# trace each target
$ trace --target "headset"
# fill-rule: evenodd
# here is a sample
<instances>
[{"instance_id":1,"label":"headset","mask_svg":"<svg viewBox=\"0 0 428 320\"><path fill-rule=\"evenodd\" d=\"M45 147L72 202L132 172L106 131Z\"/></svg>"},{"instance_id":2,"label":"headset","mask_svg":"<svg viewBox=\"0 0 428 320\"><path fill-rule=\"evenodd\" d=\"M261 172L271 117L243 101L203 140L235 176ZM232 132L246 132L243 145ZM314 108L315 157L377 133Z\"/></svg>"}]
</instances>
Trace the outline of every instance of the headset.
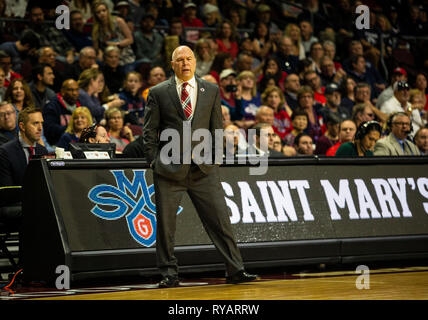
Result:
<instances>
[{"instance_id":1,"label":"headset","mask_svg":"<svg viewBox=\"0 0 428 320\"><path fill-rule=\"evenodd\" d=\"M410 128L407 132L407 134L410 134L413 130L412 120L410 116L407 113L399 111L399 112L392 113L389 117L386 124L387 125L387 129L390 133L391 132L392 124L393 120L395 117L400 115L408 117L410 121Z\"/></svg>"},{"instance_id":2,"label":"headset","mask_svg":"<svg viewBox=\"0 0 428 320\"><path fill-rule=\"evenodd\" d=\"M375 121L371 120L373 121L369 121L361 123L357 129L355 136L355 140L360 140L364 138L368 133L375 130L382 134L382 128L379 122Z\"/></svg>"}]
</instances>

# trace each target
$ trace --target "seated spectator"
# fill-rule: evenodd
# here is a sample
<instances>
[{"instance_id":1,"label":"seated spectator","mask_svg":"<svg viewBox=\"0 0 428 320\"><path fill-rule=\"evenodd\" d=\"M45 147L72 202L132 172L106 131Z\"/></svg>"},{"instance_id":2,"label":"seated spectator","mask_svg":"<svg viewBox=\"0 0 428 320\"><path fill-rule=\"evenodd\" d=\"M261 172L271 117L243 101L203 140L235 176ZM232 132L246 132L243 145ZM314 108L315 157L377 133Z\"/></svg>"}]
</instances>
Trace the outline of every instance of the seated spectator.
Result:
<instances>
[{"instance_id":1,"label":"seated spectator","mask_svg":"<svg viewBox=\"0 0 428 320\"><path fill-rule=\"evenodd\" d=\"M10 84L5 93L4 100L10 102L14 107L17 113L23 110L24 108L33 107L35 106L31 91L27 83L23 79L19 78L13 80Z\"/></svg>"},{"instance_id":2,"label":"seated spectator","mask_svg":"<svg viewBox=\"0 0 428 320\"><path fill-rule=\"evenodd\" d=\"M74 110L72 114L66 130L57 143L57 147L64 148L67 152L69 149L69 144L72 143L79 142L80 137L84 129L92 125L93 121L92 116L89 109L83 106Z\"/></svg>"},{"instance_id":3,"label":"seated spectator","mask_svg":"<svg viewBox=\"0 0 428 320\"><path fill-rule=\"evenodd\" d=\"M300 109L296 109L292 114L291 116L291 120L293 128L290 133L289 133L283 138L284 145L291 146L293 146L295 137L306 130L308 125L308 116L306 112L304 110Z\"/></svg>"},{"instance_id":4,"label":"seated spectator","mask_svg":"<svg viewBox=\"0 0 428 320\"><path fill-rule=\"evenodd\" d=\"M428 128L420 128L416 133L414 138L414 142L419 149L421 155L427 156L428 154ZM1 124L0 126L1 128Z\"/></svg>"},{"instance_id":5,"label":"seated spectator","mask_svg":"<svg viewBox=\"0 0 428 320\"><path fill-rule=\"evenodd\" d=\"M228 20L224 20L219 26L216 35L215 40L218 46L218 53L223 52L229 53L233 60L237 58L239 51L239 47L237 41L237 34L232 23Z\"/></svg>"},{"instance_id":6,"label":"seated spectator","mask_svg":"<svg viewBox=\"0 0 428 320\"><path fill-rule=\"evenodd\" d=\"M309 55L306 57L309 58L312 62L312 70L316 72L319 75L321 75L321 61L324 56L324 50L322 44L318 41L315 42L310 45Z\"/></svg>"},{"instance_id":7,"label":"seated spectator","mask_svg":"<svg viewBox=\"0 0 428 320\"><path fill-rule=\"evenodd\" d=\"M284 93L285 87L285 83L287 78L287 74L286 72L281 70L278 59L273 56L271 56L265 60L262 73L259 77L258 82L260 83L263 79L265 77L269 75L275 78L276 83L281 89Z\"/></svg>"},{"instance_id":8,"label":"seated spectator","mask_svg":"<svg viewBox=\"0 0 428 320\"><path fill-rule=\"evenodd\" d=\"M121 153L127 145L131 142L135 140L132 131L128 126L124 125L124 111L117 108L111 108L106 111L105 116L107 123L107 128L108 136L111 143L116 143L116 153Z\"/></svg>"},{"instance_id":9,"label":"seated spectator","mask_svg":"<svg viewBox=\"0 0 428 320\"><path fill-rule=\"evenodd\" d=\"M353 78L357 82L364 82L369 84L371 88L371 99L376 98L379 94L381 92L385 89L385 85L383 80L379 74L376 69L370 68L367 67L365 59L363 55L356 55L351 58L351 68L348 73L349 76Z\"/></svg>"},{"instance_id":10,"label":"seated spectator","mask_svg":"<svg viewBox=\"0 0 428 320\"><path fill-rule=\"evenodd\" d=\"M347 109L349 114L352 114L353 108L355 104L355 90L356 84L355 80L349 77L346 77L342 82L340 85L342 99L341 104L343 107Z\"/></svg>"},{"instance_id":11,"label":"seated spectator","mask_svg":"<svg viewBox=\"0 0 428 320\"><path fill-rule=\"evenodd\" d=\"M215 55L214 60L212 64L211 69L209 73L211 75L216 79L217 83L220 83L220 77L219 77L221 72L226 69L231 69L233 65L233 60L230 54L231 53L224 52L220 52Z\"/></svg>"},{"instance_id":12,"label":"seated spectator","mask_svg":"<svg viewBox=\"0 0 428 320\"><path fill-rule=\"evenodd\" d=\"M184 32L183 23L180 17L173 17L170 22L169 25L169 31L167 36L165 36L165 47L168 43L167 39L176 38L174 48L177 46L181 46L183 45L188 46L192 49L194 47L194 43L187 40L187 35L192 38L194 37L193 35L195 31L189 31L191 30L186 31L186 35ZM173 49L170 52L166 50L167 51L166 56L169 57L171 56ZM199 39L199 32L197 31L198 33L196 37ZM196 42L198 40L195 40L195 44Z\"/></svg>"},{"instance_id":13,"label":"seated spectator","mask_svg":"<svg viewBox=\"0 0 428 320\"><path fill-rule=\"evenodd\" d=\"M318 140L316 144L316 148L314 153L318 155L325 155L328 149L337 143L339 139L338 132L339 134L339 126L342 120L342 119L335 114L330 112L325 119L327 129L325 133Z\"/></svg>"},{"instance_id":14,"label":"seated spectator","mask_svg":"<svg viewBox=\"0 0 428 320\"><path fill-rule=\"evenodd\" d=\"M232 69L226 69L221 72L219 77L220 79L219 85L220 89L221 104L226 106L229 108L232 120L238 120L242 119L242 115L241 100L236 98L236 94L238 89L236 79L237 73Z\"/></svg>"},{"instance_id":15,"label":"seated spectator","mask_svg":"<svg viewBox=\"0 0 428 320\"><path fill-rule=\"evenodd\" d=\"M329 58L333 61L334 65L334 69L336 70L337 73L340 69L343 69L342 64L339 62L335 60L336 54L336 46L334 42L329 40L326 40L323 42L324 56Z\"/></svg>"},{"instance_id":16,"label":"seated spectator","mask_svg":"<svg viewBox=\"0 0 428 320\"><path fill-rule=\"evenodd\" d=\"M426 125L428 119L427 118L427 111L424 109L425 103L424 104L425 98L425 94L421 91L418 89L411 89L409 92L409 101L411 105L412 109L418 109L421 116L423 126L424 125Z\"/></svg>"},{"instance_id":17,"label":"seated spectator","mask_svg":"<svg viewBox=\"0 0 428 320\"><path fill-rule=\"evenodd\" d=\"M11 69L12 63L12 62L11 58L9 54L2 50L0 50L0 66L3 70L5 74L4 83L4 87L7 88L11 82L15 79L23 78L21 77L23 76L15 72Z\"/></svg>"},{"instance_id":18,"label":"seated spectator","mask_svg":"<svg viewBox=\"0 0 428 320\"><path fill-rule=\"evenodd\" d=\"M79 139L79 143L110 143L110 139L106 130L104 127L98 124L94 124L89 127L85 128L82 132Z\"/></svg>"},{"instance_id":19,"label":"seated spectator","mask_svg":"<svg viewBox=\"0 0 428 320\"><path fill-rule=\"evenodd\" d=\"M253 50L252 52L255 56L261 60L263 60L270 55L273 50L274 44L271 39L268 25L262 21L258 21L255 25L252 33L250 37L252 41L253 47L252 45Z\"/></svg>"},{"instance_id":20,"label":"seated spectator","mask_svg":"<svg viewBox=\"0 0 428 320\"><path fill-rule=\"evenodd\" d=\"M278 47L278 51L273 54L279 61L280 66L282 71L286 72L287 74L298 73L299 65L299 57L293 53L293 43L290 37L286 36L282 36L279 42Z\"/></svg>"},{"instance_id":21,"label":"seated spectator","mask_svg":"<svg viewBox=\"0 0 428 320\"><path fill-rule=\"evenodd\" d=\"M255 155L271 157L279 157L281 158L285 156L281 153L276 151L275 152L273 143L274 141L274 131L271 125L266 123L258 123L250 129L255 133L249 140L249 145L247 150L247 154L251 155Z\"/></svg>"},{"instance_id":22,"label":"seated spectator","mask_svg":"<svg viewBox=\"0 0 428 320\"><path fill-rule=\"evenodd\" d=\"M291 109L286 105L286 102L282 92L279 87L272 87L265 90L262 94L262 104L267 106L273 109L274 113L274 121L273 128L274 132L280 136L283 141L285 135L289 133L293 129L292 126L290 116L292 113Z\"/></svg>"},{"instance_id":23,"label":"seated spectator","mask_svg":"<svg viewBox=\"0 0 428 320\"><path fill-rule=\"evenodd\" d=\"M327 156L335 156L337 150L340 146L340 145L344 143L353 141L355 136L356 130L357 129L355 123L351 120L344 120L344 121L340 123L339 130L339 139L337 143L327 150L326 155Z\"/></svg>"},{"instance_id":24,"label":"seated spectator","mask_svg":"<svg viewBox=\"0 0 428 320\"><path fill-rule=\"evenodd\" d=\"M413 136L419 128L424 126L423 122L420 115L420 112L417 108L413 109L409 101L410 94L409 93L410 88L407 82L403 81L399 81L393 84L393 89L394 95L384 103L381 107L381 111L389 115L395 112L408 112L411 116L411 120L413 129L411 133Z\"/></svg>"},{"instance_id":25,"label":"seated spectator","mask_svg":"<svg viewBox=\"0 0 428 320\"><path fill-rule=\"evenodd\" d=\"M327 86L328 84L335 83L335 84L340 86L342 82L346 77L346 73L342 68L338 69L335 68L333 60L329 57L328 56L324 56L320 61L321 76L321 81L323 86Z\"/></svg>"},{"instance_id":26,"label":"seated spectator","mask_svg":"<svg viewBox=\"0 0 428 320\"><path fill-rule=\"evenodd\" d=\"M363 83L357 83L357 84L354 90L355 92L355 103L363 103L369 106L372 110L376 117L379 122L384 123L387 121L388 115L377 108L374 105L371 100L371 88L369 84L367 83L361 82Z\"/></svg>"},{"instance_id":27,"label":"seated spectator","mask_svg":"<svg viewBox=\"0 0 428 320\"><path fill-rule=\"evenodd\" d=\"M217 6L209 3L206 3L202 8L202 20L204 23L205 27L212 28L217 28L218 25L221 21L221 15Z\"/></svg>"},{"instance_id":28,"label":"seated spectator","mask_svg":"<svg viewBox=\"0 0 428 320\"><path fill-rule=\"evenodd\" d=\"M353 110L352 119L358 127L360 124L368 121L372 121L375 119L375 115L369 105L365 103L359 103L355 105Z\"/></svg>"},{"instance_id":29,"label":"seated spectator","mask_svg":"<svg viewBox=\"0 0 428 320\"><path fill-rule=\"evenodd\" d=\"M92 47L84 47L80 52L77 60L73 63L72 63L66 76L68 78L69 78L73 79L77 81L81 73L85 70L93 68L98 68L98 63L97 65L96 60L97 58L95 49Z\"/></svg>"},{"instance_id":30,"label":"seated spectator","mask_svg":"<svg viewBox=\"0 0 428 320\"><path fill-rule=\"evenodd\" d=\"M195 27L200 28L204 27L204 23L196 16L197 10L197 5L191 2L189 2L183 5L183 12L181 18L182 25L184 28L191 27ZM200 33L199 35L199 30L187 30L185 33L185 40L191 43L195 44L199 39Z\"/></svg>"},{"instance_id":31,"label":"seated spectator","mask_svg":"<svg viewBox=\"0 0 428 320\"><path fill-rule=\"evenodd\" d=\"M258 123L267 123L273 126L274 122L274 110L270 107L263 105L258 108L255 118L257 124Z\"/></svg>"},{"instance_id":32,"label":"seated spectator","mask_svg":"<svg viewBox=\"0 0 428 320\"><path fill-rule=\"evenodd\" d=\"M239 73L243 71L251 71L256 74L259 74L260 72L259 70L261 66L259 60L254 58L253 54L249 51L241 51L238 55L236 59L235 68L237 71Z\"/></svg>"},{"instance_id":33,"label":"seated spectator","mask_svg":"<svg viewBox=\"0 0 428 320\"><path fill-rule=\"evenodd\" d=\"M110 10L105 2L100 0L101 1L95 1L92 6L93 18L92 39L94 48L97 54L100 50L101 54L108 46L113 45L117 46L120 50L119 61L119 65L124 67L126 72L130 71L134 68L135 56L131 46L133 44L134 40L132 33L125 21L121 18L116 16L117 17L111 15Z\"/></svg>"},{"instance_id":34,"label":"seated spectator","mask_svg":"<svg viewBox=\"0 0 428 320\"><path fill-rule=\"evenodd\" d=\"M254 124L255 116L257 111L261 104L261 98L260 94L257 89L255 75L250 71L244 71L239 74L237 78L238 84L238 89L237 93L239 93L236 97L241 99L241 114L243 118L239 126L244 129L248 128Z\"/></svg>"},{"instance_id":35,"label":"seated spectator","mask_svg":"<svg viewBox=\"0 0 428 320\"><path fill-rule=\"evenodd\" d=\"M312 156L314 152L314 146L312 138L309 134L303 133L299 133L294 140L294 147L296 151L296 156Z\"/></svg>"},{"instance_id":36,"label":"seated spectator","mask_svg":"<svg viewBox=\"0 0 428 320\"><path fill-rule=\"evenodd\" d=\"M308 86L303 86L299 91L297 97L298 97L299 107L300 108L305 111L308 116L308 125L307 132L312 138L315 144L319 137L324 133L326 129L322 119L322 115L320 115L318 110L323 107L319 104L316 104L314 100L314 94L312 89Z\"/></svg>"},{"instance_id":37,"label":"seated spectator","mask_svg":"<svg viewBox=\"0 0 428 320\"><path fill-rule=\"evenodd\" d=\"M20 36L19 40L15 41L7 42L3 42L0 46L0 50L3 51L11 58L12 68L16 73L21 74L23 70L22 69L23 63L25 58L25 54L34 55L36 51L40 46L39 40L36 34L30 30L26 30Z\"/></svg>"},{"instance_id":38,"label":"seated spectator","mask_svg":"<svg viewBox=\"0 0 428 320\"><path fill-rule=\"evenodd\" d=\"M292 111L296 110L298 108L299 104L298 105L297 95L301 87L300 82L299 76L296 74L290 74L285 78L284 89L284 95L288 105L289 105Z\"/></svg>"},{"instance_id":39,"label":"seated spectator","mask_svg":"<svg viewBox=\"0 0 428 320\"><path fill-rule=\"evenodd\" d=\"M104 62L101 68L102 73L104 74L105 82L110 92L114 94L119 92L123 84L125 78L125 74L123 68L124 67L119 66L119 60L120 50L115 46L109 46L105 49L103 57Z\"/></svg>"},{"instance_id":40,"label":"seated spectator","mask_svg":"<svg viewBox=\"0 0 428 320\"><path fill-rule=\"evenodd\" d=\"M194 51L196 60L197 61L196 68L196 75L200 77L208 74L211 69L214 60L215 54L211 47L208 39L202 38L196 42Z\"/></svg>"},{"instance_id":41,"label":"seated spectator","mask_svg":"<svg viewBox=\"0 0 428 320\"><path fill-rule=\"evenodd\" d=\"M390 115L388 121L387 125L390 132L388 136L384 137L376 142L374 149L374 155L377 156L417 156L421 154L418 147L408 139L409 133L411 130L411 120L408 114L404 112L395 112Z\"/></svg>"},{"instance_id":42,"label":"seated spectator","mask_svg":"<svg viewBox=\"0 0 428 320\"><path fill-rule=\"evenodd\" d=\"M302 60L306 58L305 50L302 44L301 37L301 33L300 29L298 25L294 23L288 23L286 27L284 33L287 36L292 40L292 54Z\"/></svg>"},{"instance_id":43,"label":"seated spectator","mask_svg":"<svg viewBox=\"0 0 428 320\"><path fill-rule=\"evenodd\" d=\"M32 94L35 106L43 111L43 108L51 99L55 97L55 92L49 87L54 85L54 74L52 68L46 64L38 65L32 68L32 81L29 86Z\"/></svg>"},{"instance_id":44,"label":"seated spectator","mask_svg":"<svg viewBox=\"0 0 428 320\"><path fill-rule=\"evenodd\" d=\"M310 21L308 20L302 20L299 22L299 26L301 31L301 36L302 44L304 48L306 56L307 55L309 55L311 46L313 43L318 42L318 38L314 36L313 31L313 27Z\"/></svg>"},{"instance_id":45,"label":"seated spectator","mask_svg":"<svg viewBox=\"0 0 428 320\"><path fill-rule=\"evenodd\" d=\"M63 84L60 92L44 107L43 112L44 123L43 126L45 135L50 145L55 145L65 131L68 125L72 112L78 107L80 107L80 103L78 99L79 95L79 87L77 82L72 79L67 79Z\"/></svg>"},{"instance_id":46,"label":"seated spectator","mask_svg":"<svg viewBox=\"0 0 428 320\"><path fill-rule=\"evenodd\" d=\"M79 92L78 99L81 104L85 106L90 110L93 117L97 123L103 119L105 110L106 109L114 107L119 107L123 105L124 101L118 98L111 101L104 105L102 105L98 97L98 94L100 90L101 82L103 79L103 74L97 69L94 68L83 71L78 80Z\"/></svg>"},{"instance_id":47,"label":"seated spectator","mask_svg":"<svg viewBox=\"0 0 428 320\"><path fill-rule=\"evenodd\" d=\"M407 81L407 72L402 68L398 67L393 70L391 77L391 84L384 90L381 93L378 97L376 102L376 106L379 110L380 109L384 102L391 98L394 94L393 87L394 83L398 81Z\"/></svg>"},{"instance_id":48,"label":"seated spectator","mask_svg":"<svg viewBox=\"0 0 428 320\"><path fill-rule=\"evenodd\" d=\"M224 135L223 154L223 158L224 158L228 159L237 155L239 151L239 147L240 131L239 127L231 123L224 128Z\"/></svg>"},{"instance_id":49,"label":"seated spectator","mask_svg":"<svg viewBox=\"0 0 428 320\"><path fill-rule=\"evenodd\" d=\"M125 121L135 125L143 125L144 115L144 101L141 95L142 81L142 77L140 73L134 71L127 74L123 87L119 94L119 98L125 102L121 107L121 109L127 112L129 120Z\"/></svg>"},{"instance_id":50,"label":"seated spectator","mask_svg":"<svg viewBox=\"0 0 428 320\"><path fill-rule=\"evenodd\" d=\"M17 115L15 110L11 103L7 102L8 101L0 102L0 145L1 145L18 137Z\"/></svg>"},{"instance_id":51,"label":"seated spectator","mask_svg":"<svg viewBox=\"0 0 428 320\"><path fill-rule=\"evenodd\" d=\"M345 143L342 143L335 153L336 157L350 156L354 157L369 156L373 156L374 147L376 143L380 138L382 133L382 127L378 122L374 121L368 121L360 124L356 132L354 142L350 141Z\"/></svg>"},{"instance_id":52,"label":"seated spectator","mask_svg":"<svg viewBox=\"0 0 428 320\"><path fill-rule=\"evenodd\" d=\"M62 84L66 78L67 74L71 74L71 65L66 62L62 62L56 59L57 54L55 52L51 47L41 47L38 51L38 64L45 64L49 65L52 69L54 74L54 82L51 88L54 92L59 92L61 88Z\"/></svg>"},{"instance_id":53,"label":"seated spectator","mask_svg":"<svg viewBox=\"0 0 428 320\"><path fill-rule=\"evenodd\" d=\"M340 118L342 121L351 117L351 114L348 113L348 110L341 106L341 94L339 88L335 83L330 83L332 84L327 85L324 92L327 102L325 107L320 110L320 112L325 120L329 114L333 114Z\"/></svg>"},{"instance_id":54,"label":"seated spectator","mask_svg":"<svg viewBox=\"0 0 428 320\"><path fill-rule=\"evenodd\" d=\"M45 23L45 19L43 9L38 5L33 5L30 10L29 15L29 28L35 33L39 43L34 47L38 49L41 46L48 46L52 47L55 52L60 56L61 56L64 62L72 63L74 59L74 51L72 46L70 42L64 36L61 31L50 24Z\"/></svg>"},{"instance_id":55,"label":"seated spectator","mask_svg":"<svg viewBox=\"0 0 428 320\"><path fill-rule=\"evenodd\" d=\"M222 105L221 108L222 114L222 118L223 128L224 130L225 126L231 124L230 112L228 108L226 106Z\"/></svg>"},{"instance_id":56,"label":"seated spectator","mask_svg":"<svg viewBox=\"0 0 428 320\"><path fill-rule=\"evenodd\" d=\"M278 134L274 134L273 141L273 150L277 151L278 152L282 153L283 144L281 139Z\"/></svg>"},{"instance_id":57,"label":"seated spectator","mask_svg":"<svg viewBox=\"0 0 428 320\"><path fill-rule=\"evenodd\" d=\"M70 13L70 29L62 29L63 33L68 41L73 47L75 52L78 52L85 47L92 46L92 40L90 35L84 28L85 22L81 10L72 10Z\"/></svg>"},{"instance_id":58,"label":"seated spectator","mask_svg":"<svg viewBox=\"0 0 428 320\"><path fill-rule=\"evenodd\" d=\"M147 86L142 92L142 97L144 101L144 103L147 103L147 98L149 90L152 86L156 85L166 80L166 76L165 72L163 68L159 66L152 67L149 73L149 76L146 82L147 82Z\"/></svg>"},{"instance_id":59,"label":"seated spectator","mask_svg":"<svg viewBox=\"0 0 428 320\"><path fill-rule=\"evenodd\" d=\"M25 170L30 159L35 156L47 155L48 151L41 145L37 143L41 138L43 126L43 119L41 110L33 107L29 107L20 112L18 118L19 134L19 138L16 138L0 146L0 187L7 186L22 186L24 177Z\"/></svg>"},{"instance_id":60,"label":"seated spectator","mask_svg":"<svg viewBox=\"0 0 428 320\"><path fill-rule=\"evenodd\" d=\"M158 65L164 62L163 61L162 50L164 46L164 37L154 28L155 24L155 20L154 15L146 14L141 21L140 26L141 28L134 33L135 43L135 53L137 61L136 64L143 63L147 63L151 65Z\"/></svg>"},{"instance_id":61,"label":"seated spectator","mask_svg":"<svg viewBox=\"0 0 428 320\"><path fill-rule=\"evenodd\" d=\"M6 90L6 87L4 86L5 78L5 73L2 67L0 67L0 102L3 101Z\"/></svg>"},{"instance_id":62,"label":"seated spectator","mask_svg":"<svg viewBox=\"0 0 428 320\"><path fill-rule=\"evenodd\" d=\"M428 98L427 85L428 87L427 76L423 73L418 73L416 76L415 84L415 88L420 90L424 95L425 96L424 105L424 110L427 111L428 111ZM0 60L1 62L1 57Z\"/></svg>"},{"instance_id":63,"label":"seated spectator","mask_svg":"<svg viewBox=\"0 0 428 320\"><path fill-rule=\"evenodd\" d=\"M303 78L305 84L311 87L314 93L314 100L324 106L325 106L327 101L326 100L324 93L325 87L322 86L320 77L319 76L315 71L311 70L306 72L305 72Z\"/></svg>"}]
</instances>

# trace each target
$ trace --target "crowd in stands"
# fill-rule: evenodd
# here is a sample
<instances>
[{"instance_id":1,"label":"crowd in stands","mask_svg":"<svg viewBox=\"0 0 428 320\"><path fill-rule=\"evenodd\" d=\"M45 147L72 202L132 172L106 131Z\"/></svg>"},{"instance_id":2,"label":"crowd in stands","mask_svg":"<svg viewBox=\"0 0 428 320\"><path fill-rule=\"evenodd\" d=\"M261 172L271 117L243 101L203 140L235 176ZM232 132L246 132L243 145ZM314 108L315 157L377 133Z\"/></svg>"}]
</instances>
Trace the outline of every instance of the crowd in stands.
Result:
<instances>
[{"instance_id":1,"label":"crowd in stands","mask_svg":"<svg viewBox=\"0 0 428 320\"><path fill-rule=\"evenodd\" d=\"M0 0L0 87L0 111L0 144L18 138L21 127L18 122L19 114L26 108L40 109L43 119L43 130L37 143L53 153L56 145L67 149L70 142L78 141L84 129L95 123L105 128L110 142L116 143L118 153L126 153L127 144L140 143L146 101L149 89L172 75L170 64L172 51L179 45L187 45L194 50L197 61L196 76L218 84L220 91L224 126L234 146L226 152L239 153L249 148L249 129L256 129L255 150L273 156L325 155L334 156L339 149L341 155L426 155L428 151L427 117L428 105L427 78L428 60L428 8L423 1L373 0L366 1L338 0L275 1L203 0L193 2L182 0L156 0L100 1L78 0L50 2ZM55 24L57 4L66 4L70 9L70 28L58 29ZM370 8L370 29L357 29L355 22L358 16L355 8L363 3ZM257 143L267 133L269 150L259 150ZM385 147L386 138L402 149L392 151ZM340 145L351 143L344 152ZM369 121L379 124L361 127ZM370 136L372 143L362 141Z\"/></svg>"}]
</instances>

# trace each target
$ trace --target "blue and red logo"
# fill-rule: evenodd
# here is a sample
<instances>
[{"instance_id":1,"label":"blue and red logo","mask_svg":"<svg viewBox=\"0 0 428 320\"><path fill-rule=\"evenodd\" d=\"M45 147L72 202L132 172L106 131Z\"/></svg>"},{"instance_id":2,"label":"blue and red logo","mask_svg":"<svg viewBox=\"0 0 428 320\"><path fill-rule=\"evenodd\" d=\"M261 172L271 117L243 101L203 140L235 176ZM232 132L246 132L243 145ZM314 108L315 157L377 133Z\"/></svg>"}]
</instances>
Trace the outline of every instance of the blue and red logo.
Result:
<instances>
[{"instance_id":1,"label":"blue and red logo","mask_svg":"<svg viewBox=\"0 0 428 320\"><path fill-rule=\"evenodd\" d=\"M156 208L151 199L154 194L154 184L148 186L145 175L146 170L133 170L134 176L131 183L128 179L123 170L110 170L116 181L117 187L106 184L101 184L94 187L88 192L88 197L95 205L91 211L95 216L105 220L116 220L121 218L126 215L126 219L131 236L140 244L146 247L150 247L156 242ZM180 206L177 215L183 210Z\"/></svg>"}]
</instances>

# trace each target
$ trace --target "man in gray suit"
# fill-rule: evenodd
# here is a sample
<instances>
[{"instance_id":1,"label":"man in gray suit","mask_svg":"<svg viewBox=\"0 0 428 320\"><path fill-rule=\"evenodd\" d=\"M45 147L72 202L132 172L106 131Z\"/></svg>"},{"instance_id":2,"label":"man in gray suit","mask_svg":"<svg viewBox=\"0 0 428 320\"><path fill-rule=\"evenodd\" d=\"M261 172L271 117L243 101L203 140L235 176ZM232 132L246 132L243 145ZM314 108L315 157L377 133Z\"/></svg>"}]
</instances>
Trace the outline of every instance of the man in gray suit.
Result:
<instances>
[{"instance_id":1,"label":"man in gray suit","mask_svg":"<svg viewBox=\"0 0 428 320\"><path fill-rule=\"evenodd\" d=\"M419 151L417 146L409 140L407 138L411 131L411 120L408 114L404 112L396 112L391 115L388 120L388 126L391 131L389 135L377 141L374 148L374 156L409 156L420 155L420 151Z\"/></svg>"},{"instance_id":2,"label":"man in gray suit","mask_svg":"<svg viewBox=\"0 0 428 320\"><path fill-rule=\"evenodd\" d=\"M230 220L219 178L217 165L207 163L197 164L186 160L196 143L192 142L187 148L183 149L186 144L183 135L185 131L183 127L191 124L191 131L202 129L209 130L214 142L215 130L222 128L222 122L219 87L194 76L196 65L196 60L193 52L188 46L180 46L173 51L171 63L175 76L151 88L149 92L145 109L143 132L143 148L147 159L154 171L153 175L156 197L157 226L156 249L158 266L163 277L158 286L163 287L175 287L179 285L177 260L174 255L174 245L176 222L176 214L184 192L188 193L207 232L217 249L225 260L228 283L237 283L255 280L257 276L249 274L244 271L243 262L232 231ZM177 132L180 138L180 161L166 162L163 148L167 143L160 137L165 130Z\"/></svg>"}]
</instances>

